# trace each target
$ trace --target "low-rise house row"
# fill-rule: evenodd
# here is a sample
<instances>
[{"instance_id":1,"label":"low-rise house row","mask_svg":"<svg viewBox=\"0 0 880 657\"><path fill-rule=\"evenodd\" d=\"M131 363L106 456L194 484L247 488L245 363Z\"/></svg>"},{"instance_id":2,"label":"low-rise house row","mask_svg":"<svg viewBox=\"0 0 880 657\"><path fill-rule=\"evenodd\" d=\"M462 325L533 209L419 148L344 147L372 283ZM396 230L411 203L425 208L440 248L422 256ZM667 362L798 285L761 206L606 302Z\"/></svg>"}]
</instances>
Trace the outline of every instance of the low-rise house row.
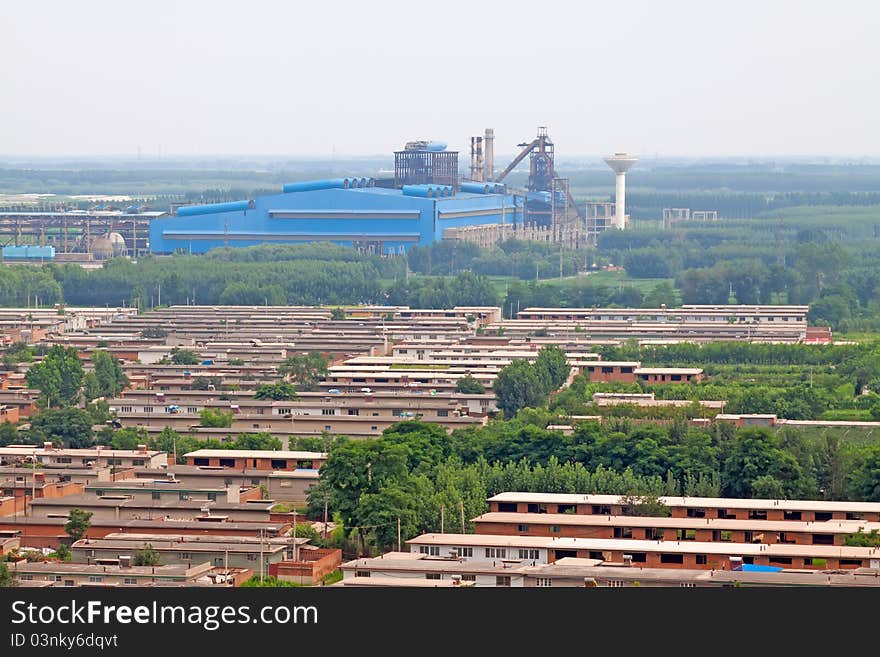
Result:
<instances>
[{"instance_id":1,"label":"low-rise house row","mask_svg":"<svg viewBox=\"0 0 880 657\"><path fill-rule=\"evenodd\" d=\"M538 536L580 538L609 538L680 541L817 545L845 545L847 537L862 532L880 531L880 523L857 520L798 521L788 520L738 520L710 518L687 518L611 515L540 513L513 513L491 512L472 519L476 534Z\"/></svg>"},{"instance_id":2,"label":"low-rise house row","mask_svg":"<svg viewBox=\"0 0 880 657\"><path fill-rule=\"evenodd\" d=\"M735 569L743 564L792 568L825 569L852 568L880 568L880 548L821 545L736 543L621 539L608 539L460 534L423 534L407 541L410 551L435 556L481 561L544 564L566 557L586 558L607 561L638 564L647 567L710 569Z\"/></svg>"},{"instance_id":3,"label":"low-rise house row","mask_svg":"<svg viewBox=\"0 0 880 657\"><path fill-rule=\"evenodd\" d=\"M829 520L857 520L871 522L880 522L880 502L868 502L731 498L682 497L667 496L658 498L669 510L673 518L708 518L748 520L787 520L809 522L819 522ZM503 492L489 498L490 512L535 513L565 513L606 515L625 515L630 505L628 500L618 495L516 492Z\"/></svg>"}]
</instances>

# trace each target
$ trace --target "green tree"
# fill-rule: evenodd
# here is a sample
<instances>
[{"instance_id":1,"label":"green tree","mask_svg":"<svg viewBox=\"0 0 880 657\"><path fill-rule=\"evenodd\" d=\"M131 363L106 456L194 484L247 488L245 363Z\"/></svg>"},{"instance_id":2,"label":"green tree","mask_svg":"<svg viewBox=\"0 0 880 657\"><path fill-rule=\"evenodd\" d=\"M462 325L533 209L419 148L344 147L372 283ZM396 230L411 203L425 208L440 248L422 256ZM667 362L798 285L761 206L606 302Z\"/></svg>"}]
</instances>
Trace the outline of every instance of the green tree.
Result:
<instances>
[{"instance_id":1,"label":"green tree","mask_svg":"<svg viewBox=\"0 0 880 657\"><path fill-rule=\"evenodd\" d=\"M93 443L92 416L87 412L77 408L69 407L58 409L46 409L31 418L31 427L29 431L30 442L38 444L47 441L67 447L76 448L90 447Z\"/></svg>"},{"instance_id":2,"label":"green tree","mask_svg":"<svg viewBox=\"0 0 880 657\"><path fill-rule=\"evenodd\" d=\"M135 450L139 444L148 444L148 439L144 429L129 428L120 429L114 432L111 439L111 445L113 449L124 450Z\"/></svg>"},{"instance_id":3,"label":"green tree","mask_svg":"<svg viewBox=\"0 0 880 657\"><path fill-rule=\"evenodd\" d=\"M206 408L200 412L201 426L215 428L227 428L231 427L234 419L234 414L231 412Z\"/></svg>"},{"instance_id":4,"label":"green tree","mask_svg":"<svg viewBox=\"0 0 880 657\"><path fill-rule=\"evenodd\" d=\"M174 365L196 365L200 362L197 354L191 350L182 350L176 347L171 350L170 360Z\"/></svg>"},{"instance_id":5,"label":"green tree","mask_svg":"<svg viewBox=\"0 0 880 657\"><path fill-rule=\"evenodd\" d=\"M880 534L877 529L872 529L868 532L863 531L863 529L859 528L858 532L845 536L843 545L855 547L880 547Z\"/></svg>"},{"instance_id":6,"label":"green tree","mask_svg":"<svg viewBox=\"0 0 880 657\"><path fill-rule=\"evenodd\" d=\"M69 547L66 543L60 543L55 553L56 557L63 562L68 562L72 560L72 553Z\"/></svg>"},{"instance_id":7,"label":"green tree","mask_svg":"<svg viewBox=\"0 0 880 657\"><path fill-rule=\"evenodd\" d=\"M500 370L493 385L493 389L496 396L496 405L509 417L515 415L518 410L528 407L535 407L541 405L545 398L545 384L538 374L535 368L524 359L516 359Z\"/></svg>"},{"instance_id":8,"label":"green tree","mask_svg":"<svg viewBox=\"0 0 880 657\"><path fill-rule=\"evenodd\" d=\"M298 389L306 391L314 390L317 386L318 382L327 375L329 360L322 354L318 352L311 352L307 354L296 354L287 358L278 370L284 376L288 376L296 385Z\"/></svg>"},{"instance_id":9,"label":"green tree","mask_svg":"<svg viewBox=\"0 0 880 657\"><path fill-rule=\"evenodd\" d=\"M68 520L64 526L64 529L74 543L84 537L90 526L90 521L93 513L76 508L70 510L68 516Z\"/></svg>"},{"instance_id":10,"label":"green tree","mask_svg":"<svg viewBox=\"0 0 880 657\"><path fill-rule=\"evenodd\" d=\"M620 502L623 506L622 511L624 515L635 516L663 517L667 517L671 516L671 511L666 505L658 496L645 494L646 495L629 494L621 497Z\"/></svg>"},{"instance_id":11,"label":"green tree","mask_svg":"<svg viewBox=\"0 0 880 657\"><path fill-rule=\"evenodd\" d=\"M142 550L135 551L132 558L132 566L155 566L160 564L160 554L153 547L150 543L147 543Z\"/></svg>"},{"instance_id":12,"label":"green tree","mask_svg":"<svg viewBox=\"0 0 880 657\"><path fill-rule=\"evenodd\" d=\"M756 496L754 485L759 478L770 477L781 483L783 495L779 497L794 498L803 492L802 469L795 457L779 447L778 438L769 430L761 428L751 428L738 431L736 435L730 456L725 460L723 474L727 496L748 498ZM762 479L759 485L766 491L771 484L770 480Z\"/></svg>"},{"instance_id":13,"label":"green tree","mask_svg":"<svg viewBox=\"0 0 880 657\"><path fill-rule=\"evenodd\" d=\"M556 390L564 384L568 376L570 371L565 352L562 348L554 345L543 347L540 351L534 365L538 375L546 383L544 391L547 393Z\"/></svg>"},{"instance_id":14,"label":"green tree","mask_svg":"<svg viewBox=\"0 0 880 657\"><path fill-rule=\"evenodd\" d=\"M297 587L302 585L295 583L281 580L274 576L268 575L261 577L259 575L255 575L250 578L241 584L241 587L246 588L257 588L264 587L268 588L283 587Z\"/></svg>"},{"instance_id":15,"label":"green tree","mask_svg":"<svg viewBox=\"0 0 880 657\"><path fill-rule=\"evenodd\" d=\"M41 390L40 402L44 405L50 407L60 407L75 404L78 400L84 376L83 368L75 347L65 348L59 345L55 345L47 353L42 361L32 366L26 373L26 380L29 387Z\"/></svg>"},{"instance_id":16,"label":"green tree","mask_svg":"<svg viewBox=\"0 0 880 657\"><path fill-rule=\"evenodd\" d=\"M865 449L860 456L858 464L850 474L849 489L850 495L859 500L880 502L880 446L872 446Z\"/></svg>"},{"instance_id":17,"label":"green tree","mask_svg":"<svg viewBox=\"0 0 880 657\"><path fill-rule=\"evenodd\" d=\"M466 376L461 378L457 381L456 388L456 392L464 394L485 394L485 387L477 379L470 375Z\"/></svg>"},{"instance_id":18,"label":"green tree","mask_svg":"<svg viewBox=\"0 0 880 657\"><path fill-rule=\"evenodd\" d=\"M15 424L7 421L0 423L0 448L12 444L22 441L18 430Z\"/></svg>"},{"instance_id":19,"label":"green tree","mask_svg":"<svg viewBox=\"0 0 880 657\"><path fill-rule=\"evenodd\" d=\"M296 388L292 384L284 382L260 385L254 393L254 398L258 400L267 400L284 401L296 399Z\"/></svg>"},{"instance_id":20,"label":"green tree","mask_svg":"<svg viewBox=\"0 0 880 657\"><path fill-rule=\"evenodd\" d=\"M0 560L0 588L10 588L15 586L15 581L13 575L9 569L6 562Z\"/></svg>"},{"instance_id":21,"label":"green tree","mask_svg":"<svg viewBox=\"0 0 880 657\"><path fill-rule=\"evenodd\" d=\"M124 388L129 384L128 380L125 375L118 359L113 356L108 352L100 350L93 353L92 357L93 369L99 393L97 396L114 397L121 393Z\"/></svg>"},{"instance_id":22,"label":"green tree","mask_svg":"<svg viewBox=\"0 0 880 657\"><path fill-rule=\"evenodd\" d=\"M336 321L341 321L345 319L345 314L343 309L339 307L335 307L331 309L331 320Z\"/></svg>"}]
</instances>

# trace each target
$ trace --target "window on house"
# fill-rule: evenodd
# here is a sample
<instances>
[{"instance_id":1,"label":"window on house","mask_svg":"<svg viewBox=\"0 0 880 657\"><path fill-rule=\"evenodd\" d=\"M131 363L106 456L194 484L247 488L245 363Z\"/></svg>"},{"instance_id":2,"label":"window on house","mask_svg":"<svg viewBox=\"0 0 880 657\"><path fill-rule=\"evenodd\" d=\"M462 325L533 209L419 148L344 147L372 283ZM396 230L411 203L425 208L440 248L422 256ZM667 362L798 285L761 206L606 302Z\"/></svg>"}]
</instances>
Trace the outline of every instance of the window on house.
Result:
<instances>
[{"instance_id":1,"label":"window on house","mask_svg":"<svg viewBox=\"0 0 880 657\"><path fill-rule=\"evenodd\" d=\"M538 577L536 580L536 587L552 587L552 578L545 578Z\"/></svg>"},{"instance_id":2,"label":"window on house","mask_svg":"<svg viewBox=\"0 0 880 657\"><path fill-rule=\"evenodd\" d=\"M692 518L705 518L706 514L706 510L703 508L699 508L693 507L695 508L687 508L687 517Z\"/></svg>"},{"instance_id":3,"label":"window on house","mask_svg":"<svg viewBox=\"0 0 880 657\"><path fill-rule=\"evenodd\" d=\"M248 553L246 556L247 561L256 561L257 559L257 555L253 553Z\"/></svg>"},{"instance_id":4,"label":"window on house","mask_svg":"<svg viewBox=\"0 0 880 657\"><path fill-rule=\"evenodd\" d=\"M231 467L229 468L235 467L235 459L231 458L222 458L218 460L221 467Z\"/></svg>"},{"instance_id":5,"label":"window on house","mask_svg":"<svg viewBox=\"0 0 880 657\"><path fill-rule=\"evenodd\" d=\"M181 552L177 555L179 559L187 560L191 559L191 553L187 552Z\"/></svg>"},{"instance_id":6,"label":"window on house","mask_svg":"<svg viewBox=\"0 0 880 657\"><path fill-rule=\"evenodd\" d=\"M539 549L519 549L519 559L537 560L539 557Z\"/></svg>"},{"instance_id":7,"label":"window on house","mask_svg":"<svg viewBox=\"0 0 880 657\"><path fill-rule=\"evenodd\" d=\"M784 520L788 520L799 521L802 519L802 511L784 511Z\"/></svg>"},{"instance_id":8,"label":"window on house","mask_svg":"<svg viewBox=\"0 0 880 657\"><path fill-rule=\"evenodd\" d=\"M442 579L442 575L439 573L425 573L425 578L429 580L438 580Z\"/></svg>"},{"instance_id":9,"label":"window on house","mask_svg":"<svg viewBox=\"0 0 880 657\"><path fill-rule=\"evenodd\" d=\"M748 517L753 520L767 520L767 511L763 510L753 509L754 510L749 510Z\"/></svg>"},{"instance_id":10,"label":"window on house","mask_svg":"<svg viewBox=\"0 0 880 657\"><path fill-rule=\"evenodd\" d=\"M618 588L626 586L623 580L610 579L605 581L604 586L609 587Z\"/></svg>"},{"instance_id":11,"label":"window on house","mask_svg":"<svg viewBox=\"0 0 880 657\"><path fill-rule=\"evenodd\" d=\"M124 413L131 413L132 411L132 407L130 406L122 406L120 410Z\"/></svg>"},{"instance_id":12,"label":"window on house","mask_svg":"<svg viewBox=\"0 0 880 657\"><path fill-rule=\"evenodd\" d=\"M336 409L334 408L322 408L322 415L328 416L331 415L335 415L336 413Z\"/></svg>"},{"instance_id":13,"label":"window on house","mask_svg":"<svg viewBox=\"0 0 880 657\"><path fill-rule=\"evenodd\" d=\"M426 554L430 556L439 556L439 546L428 546L422 545L424 546L419 546L419 552L422 554Z\"/></svg>"},{"instance_id":14,"label":"window on house","mask_svg":"<svg viewBox=\"0 0 880 657\"><path fill-rule=\"evenodd\" d=\"M841 567L848 566L852 566L861 567L863 562L859 559L843 559L839 559L839 564Z\"/></svg>"},{"instance_id":15,"label":"window on house","mask_svg":"<svg viewBox=\"0 0 880 657\"><path fill-rule=\"evenodd\" d=\"M123 584L126 585L136 585L137 583L137 579L135 578L124 578L123 580Z\"/></svg>"},{"instance_id":16,"label":"window on house","mask_svg":"<svg viewBox=\"0 0 880 657\"><path fill-rule=\"evenodd\" d=\"M518 524L517 527L517 531L521 532L525 532L529 531L529 526L524 524Z\"/></svg>"},{"instance_id":17,"label":"window on house","mask_svg":"<svg viewBox=\"0 0 880 657\"><path fill-rule=\"evenodd\" d=\"M647 554L645 553L634 552L630 554L630 555L634 563L643 563L647 562Z\"/></svg>"},{"instance_id":18,"label":"window on house","mask_svg":"<svg viewBox=\"0 0 880 657\"><path fill-rule=\"evenodd\" d=\"M210 501L216 501L217 499L217 493L215 492L211 492L207 493L207 499Z\"/></svg>"},{"instance_id":19,"label":"window on house","mask_svg":"<svg viewBox=\"0 0 880 657\"><path fill-rule=\"evenodd\" d=\"M371 576L371 572L367 571L356 571L355 574L356 577L369 577Z\"/></svg>"},{"instance_id":20,"label":"window on house","mask_svg":"<svg viewBox=\"0 0 880 657\"><path fill-rule=\"evenodd\" d=\"M287 459L270 459L270 467L273 469L278 470L287 468Z\"/></svg>"},{"instance_id":21,"label":"window on house","mask_svg":"<svg viewBox=\"0 0 880 657\"><path fill-rule=\"evenodd\" d=\"M698 565L706 565L707 563L707 555L703 554L699 554L695 555L695 563Z\"/></svg>"},{"instance_id":22,"label":"window on house","mask_svg":"<svg viewBox=\"0 0 880 657\"><path fill-rule=\"evenodd\" d=\"M209 459L207 458L199 457L195 457L193 461L195 466L209 466Z\"/></svg>"},{"instance_id":23,"label":"window on house","mask_svg":"<svg viewBox=\"0 0 880 657\"><path fill-rule=\"evenodd\" d=\"M133 462L133 466L136 467L140 467L144 466L145 462L143 459L134 459Z\"/></svg>"},{"instance_id":24,"label":"window on house","mask_svg":"<svg viewBox=\"0 0 880 657\"><path fill-rule=\"evenodd\" d=\"M349 408L346 413L350 416L358 416L359 414L359 409L355 408Z\"/></svg>"},{"instance_id":25,"label":"window on house","mask_svg":"<svg viewBox=\"0 0 880 657\"><path fill-rule=\"evenodd\" d=\"M627 539L632 538L632 528L628 527L613 527L613 538L623 538Z\"/></svg>"},{"instance_id":26,"label":"window on house","mask_svg":"<svg viewBox=\"0 0 880 657\"><path fill-rule=\"evenodd\" d=\"M198 411L197 407L187 407L187 413L192 414L194 414L198 412Z\"/></svg>"},{"instance_id":27,"label":"window on house","mask_svg":"<svg viewBox=\"0 0 880 657\"><path fill-rule=\"evenodd\" d=\"M833 519L833 514L830 512L821 512L817 511L815 514L815 521L827 521Z\"/></svg>"},{"instance_id":28,"label":"window on house","mask_svg":"<svg viewBox=\"0 0 880 657\"><path fill-rule=\"evenodd\" d=\"M506 548L485 548L485 555L487 558L500 559L505 559L507 556Z\"/></svg>"},{"instance_id":29,"label":"window on house","mask_svg":"<svg viewBox=\"0 0 880 657\"><path fill-rule=\"evenodd\" d=\"M98 583L103 582L103 577L101 576L100 576L93 575L89 576L89 582L94 583Z\"/></svg>"},{"instance_id":30,"label":"window on house","mask_svg":"<svg viewBox=\"0 0 880 657\"><path fill-rule=\"evenodd\" d=\"M529 503L527 509L529 513L547 513L547 504Z\"/></svg>"},{"instance_id":31,"label":"window on house","mask_svg":"<svg viewBox=\"0 0 880 657\"><path fill-rule=\"evenodd\" d=\"M812 534L812 543L815 545L834 545L834 536L831 534Z\"/></svg>"},{"instance_id":32,"label":"window on house","mask_svg":"<svg viewBox=\"0 0 880 657\"><path fill-rule=\"evenodd\" d=\"M592 513L596 515L611 515L611 507L607 505L592 505Z\"/></svg>"},{"instance_id":33,"label":"window on house","mask_svg":"<svg viewBox=\"0 0 880 657\"><path fill-rule=\"evenodd\" d=\"M589 551L589 558L591 559L603 561L605 560L604 554L600 551ZM559 558L559 551L557 551L557 558Z\"/></svg>"},{"instance_id":34,"label":"window on house","mask_svg":"<svg viewBox=\"0 0 880 657\"><path fill-rule=\"evenodd\" d=\"M189 493L185 491L181 491L179 494L179 498L182 502L183 501L189 500Z\"/></svg>"},{"instance_id":35,"label":"window on house","mask_svg":"<svg viewBox=\"0 0 880 657\"><path fill-rule=\"evenodd\" d=\"M576 513L576 505L572 504L558 504L557 507L557 513L562 514L571 514Z\"/></svg>"},{"instance_id":36,"label":"window on house","mask_svg":"<svg viewBox=\"0 0 880 657\"><path fill-rule=\"evenodd\" d=\"M438 417L447 417L449 413L447 409L438 409L437 414Z\"/></svg>"},{"instance_id":37,"label":"window on house","mask_svg":"<svg viewBox=\"0 0 880 657\"><path fill-rule=\"evenodd\" d=\"M159 491L153 491L150 497L154 500L160 500L161 498L161 492Z\"/></svg>"},{"instance_id":38,"label":"window on house","mask_svg":"<svg viewBox=\"0 0 880 657\"><path fill-rule=\"evenodd\" d=\"M511 576L496 576L496 586L503 587L511 587Z\"/></svg>"},{"instance_id":39,"label":"window on house","mask_svg":"<svg viewBox=\"0 0 880 657\"><path fill-rule=\"evenodd\" d=\"M458 547L458 553L460 557L473 557L473 547Z\"/></svg>"},{"instance_id":40,"label":"window on house","mask_svg":"<svg viewBox=\"0 0 880 657\"><path fill-rule=\"evenodd\" d=\"M517 512L517 504L510 502L498 502L498 512L506 512L513 513Z\"/></svg>"},{"instance_id":41,"label":"window on house","mask_svg":"<svg viewBox=\"0 0 880 657\"><path fill-rule=\"evenodd\" d=\"M846 520L864 520L864 513L860 512L846 512Z\"/></svg>"},{"instance_id":42,"label":"window on house","mask_svg":"<svg viewBox=\"0 0 880 657\"><path fill-rule=\"evenodd\" d=\"M792 557L772 556L768 559L770 564L781 565L792 565Z\"/></svg>"},{"instance_id":43,"label":"window on house","mask_svg":"<svg viewBox=\"0 0 880 657\"><path fill-rule=\"evenodd\" d=\"M683 554L660 554L660 562L667 564L683 564Z\"/></svg>"},{"instance_id":44,"label":"window on house","mask_svg":"<svg viewBox=\"0 0 880 657\"><path fill-rule=\"evenodd\" d=\"M145 406L143 410L144 413L153 413L154 410L152 406Z\"/></svg>"},{"instance_id":45,"label":"window on house","mask_svg":"<svg viewBox=\"0 0 880 657\"><path fill-rule=\"evenodd\" d=\"M730 514L724 509L718 508L716 517L720 519L735 519L735 514Z\"/></svg>"},{"instance_id":46,"label":"window on house","mask_svg":"<svg viewBox=\"0 0 880 657\"><path fill-rule=\"evenodd\" d=\"M561 529L562 528L558 525L551 525L550 528L550 533L560 533Z\"/></svg>"},{"instance_id":47,"label":"window on house","mask_svg":"<svg viewBox=\"0 0 880 657\"><path fill-rule=\"evenodd\" d=\"M468 581L475 582L477 577L473 574L464 574L462 575L461 576L461 580L464 581Z\"/></svg>"}]
</instances>

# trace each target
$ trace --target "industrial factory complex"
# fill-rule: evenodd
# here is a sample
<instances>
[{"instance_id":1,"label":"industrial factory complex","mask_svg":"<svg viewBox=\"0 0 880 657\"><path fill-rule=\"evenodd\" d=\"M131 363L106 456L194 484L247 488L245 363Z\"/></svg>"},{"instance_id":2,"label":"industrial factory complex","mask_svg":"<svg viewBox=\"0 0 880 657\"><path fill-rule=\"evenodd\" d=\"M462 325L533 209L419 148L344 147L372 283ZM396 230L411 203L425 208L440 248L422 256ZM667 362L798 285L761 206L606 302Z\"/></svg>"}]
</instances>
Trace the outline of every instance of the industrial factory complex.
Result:
<instances>
[{"instance_id":1,"label":"industrial factory complex","mask_svg":"<svg viewBox=\"0 0 880 657\"><path fill-rule=\"evenodd\" d=\"M239 201L170 207L167 212L136 207L52 212L0 211L0 245L8 262L95 261L122 255L201 253L222 246L249 246L267 243L331 242L374 254L401 254L414 245L426 245L442 240L463 240L486 246L509 239L552 242L575 249L594 244L599 233L610 228L625 229L625 173L637 160L622 152L604 160L616 172L615 203L601 202L576 203L570 193L568 179L560 177L555 167L554 145L545 127L541 127L533 140L517 145L521 150L505 169L495 172L493 129L471 139L469 171L465 174L459 169L459 153L448 149L443 142L411 141L394 154L394 177L350 177L285 183L277 193ZM511 187L504 179L528 157L529 175L525 188Z\"/></svg>"}]
</instances>

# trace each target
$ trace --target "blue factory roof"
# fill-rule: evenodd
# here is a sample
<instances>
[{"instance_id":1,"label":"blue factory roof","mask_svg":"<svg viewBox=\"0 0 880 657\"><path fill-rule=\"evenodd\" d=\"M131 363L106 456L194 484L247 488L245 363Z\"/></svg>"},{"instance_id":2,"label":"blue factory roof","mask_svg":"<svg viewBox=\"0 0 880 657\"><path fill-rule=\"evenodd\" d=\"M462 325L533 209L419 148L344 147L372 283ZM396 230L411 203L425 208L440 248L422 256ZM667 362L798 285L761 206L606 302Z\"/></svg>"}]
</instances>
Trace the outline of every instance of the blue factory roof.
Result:
<instances>
[{"instance_id":1,"label":"blue factory roof","mask_svg":"<svg viewBox=\"0 0 880 657\"><path fill-rule=\"evenodd\" d=\"M512 195L499 193L452 192L452 187L440 185L415 185L402 189L375 187L369 178L343 178L284 184L286 192L258 197L252 200L181 208L176 216L156 220L151 224L150 243L153 252L164 253L182 250L197 253L221 246L249 246L264 243L326 241L347 245L382 249L383 253L398 253L415 244L429 244L443 238L444 230L465 226L504 222L511 223L521 220L521 196L516 203Z\"/></svg>"}]
</instances>

